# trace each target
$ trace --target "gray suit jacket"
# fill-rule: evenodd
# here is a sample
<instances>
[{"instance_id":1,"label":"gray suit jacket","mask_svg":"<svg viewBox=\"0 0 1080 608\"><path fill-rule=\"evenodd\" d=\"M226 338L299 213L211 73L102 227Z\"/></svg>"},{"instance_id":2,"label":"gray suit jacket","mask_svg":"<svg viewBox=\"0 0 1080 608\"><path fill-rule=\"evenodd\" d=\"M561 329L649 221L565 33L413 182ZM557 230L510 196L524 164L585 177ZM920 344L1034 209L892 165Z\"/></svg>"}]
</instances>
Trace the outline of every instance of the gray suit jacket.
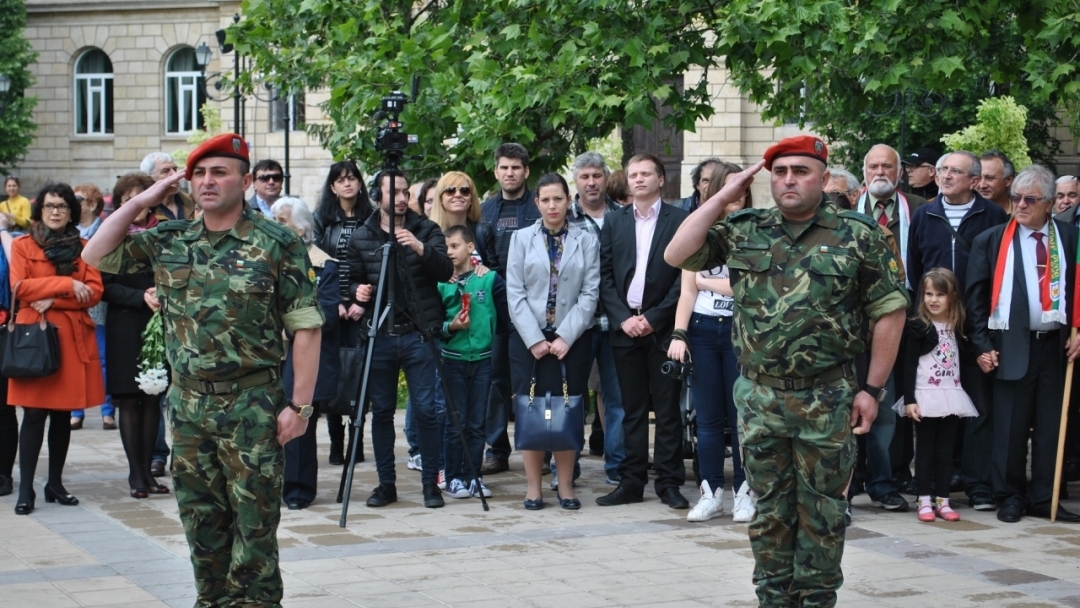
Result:
<instances>
[{"instance_id":1,"label":"gray suit jacket","mask_svg":"<svg viewBox=\"0 0 1080 608\"><path fill-rule=\"evenodd\" d=\"M546 237L543 232L542 221L538 220L535 224L515 231L512 236L506 264L506 294L511 321L527 347L544 340L543 329L546 325L546 310L549 290L550 268ZM555 321L557 334L571 345L594 323L594 314L597 307L600 281L599 242L595 236L570 223L559 270Z\"/></svg>"}]
</instances>

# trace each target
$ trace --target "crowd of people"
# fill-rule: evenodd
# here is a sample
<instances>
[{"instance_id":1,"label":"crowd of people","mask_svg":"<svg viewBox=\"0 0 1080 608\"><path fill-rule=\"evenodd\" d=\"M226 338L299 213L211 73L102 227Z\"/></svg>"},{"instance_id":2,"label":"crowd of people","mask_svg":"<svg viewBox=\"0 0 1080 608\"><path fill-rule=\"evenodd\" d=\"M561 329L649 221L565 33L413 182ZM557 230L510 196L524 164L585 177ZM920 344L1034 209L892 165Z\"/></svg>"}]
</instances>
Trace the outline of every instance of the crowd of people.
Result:
<instances>
[{"instance_id":1,"label":"crowd of people","mask_svg":"<svg viewBox=\"0 0 1080 608\"><path fill-rule=\"evenodd\" d=\"M826 606L842 581L839 564L852 498L865 491L874 507L906 512L913 494L919 521L959 520L949 495L963 492L974 510L995 510L1002 522L1050 515L1065 366L1080 350L1067 331L1073 315L1080 181L1036 165L1019 172L1000 151L939 153L926 147L904 158L886 144L873 145L864 158L862 179L829 164L825 143L807 135L781 141L749 169L713 157L692 170L693 194L664 202L665 166L655 155L637 154L615 173L595 151L578 155L570 169L575 192L559 173L543 175L529 189L529 151L515 143L501 144L491 158L499 188L483 202L472 177L459 171L411 184L403 173L378 172L368 181L353 160L332 164L317 204L282 195L283 167L269 158L251 166L243 139L228 133L198 147L181 175L169 154L155 152L113 186L109 201L95 185L47 184L30 202L10 176L0 205L1 313L27 325L43 319L57 328L61 365L53 376L0 381L6 404L24 409L21 429L12 406L0 409L0 496L14 492L14 461L19 455L17 514L34 512L36 463L48 430L47 502L78 504L61 479L72 430L81 429L86 409L100 406L104 429L118 429L128 461L131 498L175 492L190 543L214 548L193 557L201 597L281 597L275 543L264 537L277 526L279 505L302 510L316 499L318 461L342 466L354 451L362 462L366 427L379 481L365 503L375 509L397 502L395 442L399 374L403 373L409 397L404 416L408 469L420 471L424 507L493 493L483 479L509 470L515 395L547 393L594 397L589 454L602 456L609 492L595 500L602 507L643 502L650 478L659 501L696 522L731 514L735 522L748 522L763 603L793 593ZM521 450L526 482L522 508L543 509L545 475L561 509L583 508L575 492L582 450ZM160 323L170 365L168 393L150 395L136 379L150 323ZM687 478L681 393L688 389L696 415L694 466L699 495L694 508L681 492ZM1080 418L1072 416L1066 441L1066 480L1080 480ZM749 184L762 167L769 171L773 206L755 208ZM358 358L344 356L359 347L371 361L365 403L355 403ZM158 482L167 473L166 416L171 423L173 488ZM330 439L329 455L318 454L316 419L324 418ZM791 571L805 552L822 567ZM1080 523L1080 516L1059 507L1056 520ZM259 517L230 530L247 509ZM192 196L178 189L182 176L192 182ZM683 363L693 382L670 370Z\"/></svg>"}]
</instances>

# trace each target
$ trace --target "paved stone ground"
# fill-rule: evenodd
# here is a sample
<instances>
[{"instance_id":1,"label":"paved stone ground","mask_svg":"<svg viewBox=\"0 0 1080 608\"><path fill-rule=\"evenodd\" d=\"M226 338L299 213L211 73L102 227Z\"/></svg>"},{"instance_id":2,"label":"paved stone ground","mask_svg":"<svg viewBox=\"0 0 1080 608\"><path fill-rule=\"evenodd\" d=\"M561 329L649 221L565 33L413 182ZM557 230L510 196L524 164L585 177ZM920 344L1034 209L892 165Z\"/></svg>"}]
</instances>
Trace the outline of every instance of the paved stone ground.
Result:
<instances>
[{"instance_id":1,"label":"paved stone ground","mask_svg":"<svg viewBox=\"0 0 1080 608\"><path fill-rule=\"evenodd\" d=\"M399 502L378 511L362 503L376 483L372 460L359 465L347 529L337 527L341 507L333 502L340 468L323 466L318 501L305 511L283 511L280 535L286 594L284 605L291 608L467 606L471 607L756 606L751 577L753 561L744 526L733 524L729 516L693 525L649 494L644 504L604 509L592 502L607 490L600 458L583 458L578 493L585 507L576 513L550 507L540 512L523 511L524 476L519 459L511 459L511 472L487 478L495 495L486 514L476 499L452 500L439 511L422 508L419 474L406 470L404 440L398 439ZM13 515L14 495L0 499L0 605L14 608L88 606L192 606L195 588L173 496L136 500L128 497L124 459L118 433L101 431L99 417L90 415L85 428L74 433L65 480L68 489L81 499L78 507L43 503L38 478L38 509L28 518ZM995 606L1027 608L1080 605L1080 525L1057 525L1031 517L1011 526L998 522L993 514L960 508L963 522L920 524L913 513L895 514L873 509L864 495L856 500L844 561L845 582L838 605L851 608ZM321 454L327 454L328 441L322 432ZM1080 512L1078 500L1064 504Z\"/></svg>"}]
</instances>

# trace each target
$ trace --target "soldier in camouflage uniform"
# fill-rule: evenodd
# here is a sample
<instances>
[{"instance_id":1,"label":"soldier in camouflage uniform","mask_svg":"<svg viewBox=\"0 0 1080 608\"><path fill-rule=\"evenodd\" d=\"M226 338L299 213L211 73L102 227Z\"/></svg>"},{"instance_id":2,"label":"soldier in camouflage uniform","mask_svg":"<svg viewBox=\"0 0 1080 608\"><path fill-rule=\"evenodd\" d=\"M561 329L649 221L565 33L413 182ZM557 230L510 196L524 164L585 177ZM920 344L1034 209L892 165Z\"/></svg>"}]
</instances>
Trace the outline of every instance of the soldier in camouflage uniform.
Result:
<instances>
[{"instance_id":1,"label":"soldier in camouflage uniform","mask_svg":"<svg viewBox=\"0 0 1080 608\"><path fill-rule=\"evenodd\" d=\"M107 272L126 273L152 267L164 319L166 350L173 378L164 400L173 426L172 470L179 508L191 552L198 594L197 607L278 607L283 594L276 537L283 479L283 443L304 433L317 371L322 318L305 249L298 235L244 206L243 193L250 184L246 145L237 135L228 134L206 141L189 156L187 174L204 214L201 219L167 221L148 231L124 237L124 231L136 214L174 192L181 175L160 181L109 217L83 252L86 260ZM295 384L291 402L284 394L277 370L283 356L282 329L295 333Z\"/></svg>"},{"instance_id":2,"label":"soldier in camouflage uniform","mask_svg":"<svg viewBox=\"0 0 1080 608\"><path fill-rule=\"evenodd\" d=\"M784 140L767 151L764 160L736 177L685 221L665 253L665 260L693 272L726 264L730 270L735 303L734 340L741 371L734 388L743 461L751 488L759 498L749 534L756 561L754 578L761 607L832 607L843 580L840 565L844 541L845 490L853 470L855 447L853 434L868 430L877 412L881 391L895 358L908 299L898 275L898 264L877 224L865 216L823 203L823 187L828 180L826 147L818 138L803 136ZM762 165L769 169L776 208L743 210L713 225L727 204L740 197ZM864 321L875 320L867 385L857 390L852 360L866 348Z\"/></svg>"}]
</instances>

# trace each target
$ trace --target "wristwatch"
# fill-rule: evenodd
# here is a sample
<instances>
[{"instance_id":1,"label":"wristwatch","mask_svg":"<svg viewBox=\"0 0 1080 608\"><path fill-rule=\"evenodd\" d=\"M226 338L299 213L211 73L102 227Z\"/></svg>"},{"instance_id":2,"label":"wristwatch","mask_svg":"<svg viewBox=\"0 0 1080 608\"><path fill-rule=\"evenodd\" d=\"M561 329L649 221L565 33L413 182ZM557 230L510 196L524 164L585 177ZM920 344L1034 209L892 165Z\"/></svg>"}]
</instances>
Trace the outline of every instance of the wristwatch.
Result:
<instances>
[{"instance_id":1,"label":"wristwatch","mask_svg":"<svg viewBox=\"0 0 1080 608\"><path fill-rule=\"evenodd\" d=\"M287 405L291 409L296 412L299 417L306 420L312 416L314 409L312 405L298 405L289 400Z\"/></svg>"},{"instance_id":2,"label":"wristwatch","mask_svg":"<svg viewBox=\"0 0 1080 608\"><path fill-rule=\"evenodd\" d=\"M875 398L879 403L882 402L886 399L888 393L887 389L881 387L877 387L867 384L865 384L862 390L866 392Z\"/></svg>"}]
</instances>

